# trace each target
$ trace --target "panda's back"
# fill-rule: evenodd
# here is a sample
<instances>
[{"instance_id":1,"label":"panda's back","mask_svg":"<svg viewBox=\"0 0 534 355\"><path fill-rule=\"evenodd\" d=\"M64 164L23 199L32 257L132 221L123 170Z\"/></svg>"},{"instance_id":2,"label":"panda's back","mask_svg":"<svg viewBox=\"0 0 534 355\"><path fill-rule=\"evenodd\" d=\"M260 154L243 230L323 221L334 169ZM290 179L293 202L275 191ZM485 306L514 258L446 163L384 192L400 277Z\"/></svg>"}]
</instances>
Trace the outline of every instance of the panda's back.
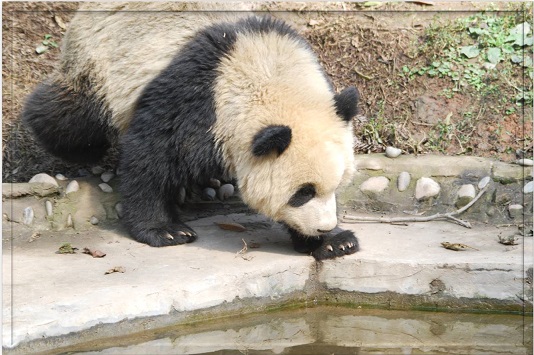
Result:
<instances>
[{"instance_id":1,"label":"panda's back","mask_svg":"<svg viewBox=\"0 0 534 355\"><path fill-rule=\"evenodd\" d=\"M100 98L111 112L113 125L121 132L125 131L129 124L137 101L146 85L161 73L170 63L184 45L193 38L198 31L213 23L229 21L234 21L247 15L241 12L201 11L212 7L220 9L222 5L210 4L195 5L188 3L86 3L74 17L64 40L62 52L67 54L63 56L59 68L59 73L68 85L75 85L80 79L89 77L95 96Z\"/></svg>"}]
</instances>

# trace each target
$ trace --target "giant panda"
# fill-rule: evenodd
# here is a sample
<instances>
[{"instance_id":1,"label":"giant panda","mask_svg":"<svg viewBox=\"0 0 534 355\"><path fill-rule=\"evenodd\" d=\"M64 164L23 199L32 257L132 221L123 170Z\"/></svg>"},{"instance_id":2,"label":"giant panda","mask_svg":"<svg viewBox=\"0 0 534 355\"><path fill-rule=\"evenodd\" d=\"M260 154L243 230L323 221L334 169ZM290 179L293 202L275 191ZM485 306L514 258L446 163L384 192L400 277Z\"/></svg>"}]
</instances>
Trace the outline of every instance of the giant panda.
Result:
<instances>
[{"instance_id":1,"label":"giant panda","mask_svg":"<svg viewBox=\"0 0 534 355\"><path fill-rule=\"evenodd\" d=\"M115 138L119 140L123 223L130 235L138 241L156 247L168 246L194 242L197 233L179 219L174 204L179 189L215 177L224 180L235 179L243 201L251 208L286 226L296 251L310 254L321 260L354 253L360 248L353 232L337 228L336 189L350 181L353 170L353 139L352 118L356 115L359 94L354 86L337 93L308 43L293 29L281 20L242 12L190 11L190 4L134 3L87 4L74 17L63 41L61 59L56 71L30 94L23 109L22 118L39 142L50 152L68 161L90 163L100 160Z\"/></svg>"}]
</instances>

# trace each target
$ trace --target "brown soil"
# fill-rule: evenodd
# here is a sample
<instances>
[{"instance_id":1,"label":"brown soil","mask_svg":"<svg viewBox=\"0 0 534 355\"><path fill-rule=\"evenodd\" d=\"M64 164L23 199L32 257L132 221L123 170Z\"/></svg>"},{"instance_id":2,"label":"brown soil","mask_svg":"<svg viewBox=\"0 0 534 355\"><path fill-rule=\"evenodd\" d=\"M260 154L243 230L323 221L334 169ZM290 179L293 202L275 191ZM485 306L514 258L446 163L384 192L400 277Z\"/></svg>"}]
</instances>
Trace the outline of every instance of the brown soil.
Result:
<instances>
[{"instance_id":1,"label":"brown soil","mask_svg":"<svg viewBox=\"0 0 534 355\"><path fill-rule=\"evenodd\" d=\"M370 9L354 3L331 3L315 4L291 3L268 4L262 7L277 16L295 20L301 31L310 41L338 89L351 85L358 86L362 99L360 105L361 115L355 120L357 140L356 153L381 152L389 145L397 146L407 153L469 154L511 161L516 160L516 151L521 150L532 157L532 106L505 114L507 106L497 104L502 97L514 97L516 92L512 85L502 85L497 92L482 94L466 89L448 98L443 92L452 85L448 80L416 75L411 81L401 75L403 66L413 67L427 63L430 59L418 50L426 42L425 31L429 24L452 21L456 18L468 16L469 12L450 12L444 10L481 10L485 5L481 3L437 3L433 6L415 3L388 3ZM19 117L24 99L38 83L51 74L60 52L60 48L51 48L41 55L34 51L48 33L59 44L65 31L64 24L68 24L78 3L26 3L3 3L2 19L3 101L2 111L3 117L3 181L26 181L33 175L40 172L73 176L84 174L88 167L68 165L51 156L38 147L20 122ZM487 78L499 82L503 80L514 83L521 79L521 73L514 71L509 78ZM112 154L101 165L111 167L116 163L116 154ZM292 9L291 13L273 12L281 8ZM443 131L447 121L454 130Z\"/></svg>"}]
</instances>

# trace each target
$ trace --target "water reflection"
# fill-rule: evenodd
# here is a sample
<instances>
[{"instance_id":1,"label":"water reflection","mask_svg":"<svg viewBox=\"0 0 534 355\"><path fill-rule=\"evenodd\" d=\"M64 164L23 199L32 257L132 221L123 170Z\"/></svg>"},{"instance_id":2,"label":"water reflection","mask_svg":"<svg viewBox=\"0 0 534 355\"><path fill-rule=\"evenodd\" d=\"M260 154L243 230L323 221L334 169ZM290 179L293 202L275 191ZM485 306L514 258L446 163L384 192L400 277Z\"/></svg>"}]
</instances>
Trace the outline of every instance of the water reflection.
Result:
<instances>
[{"instance_id":1,"label":"water reflection","mask_svg":"<svg viewBox=\"0 0 534 355\"><path fill-rule=\"evenodd\" d=\"M102 343L97 350L82 352L86 354L335 354L502 354L532 354L532 318L519 316L392 311L378 310L361 310L323 307L296 311L241 317L187 327L182 326L154 332L148 341L146 336L116 340L122 346Z\"/></svg>"}]
</instances>

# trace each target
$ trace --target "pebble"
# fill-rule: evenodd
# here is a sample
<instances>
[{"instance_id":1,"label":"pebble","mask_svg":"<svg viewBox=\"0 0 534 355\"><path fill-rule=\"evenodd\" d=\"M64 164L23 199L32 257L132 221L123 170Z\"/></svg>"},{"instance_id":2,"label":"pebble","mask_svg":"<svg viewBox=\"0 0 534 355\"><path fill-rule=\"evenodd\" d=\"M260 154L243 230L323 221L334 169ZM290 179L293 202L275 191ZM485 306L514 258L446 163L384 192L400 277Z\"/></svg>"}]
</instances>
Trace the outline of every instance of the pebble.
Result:
<instances>
[{"instance_id":1,"label":"pebble","mask_svg":"<svg viewBox=\"0 0 534 355\"><path fill-rule=\"evenodd\" d=\"M216 193L215 189L208 187L206 188L204 188L201 195L201 199L205 201L212 201L215 199Z\"/></svg>"},{"instance_id":2,"label":"pebble","mask_svg":"<svg viewBox=\"0 0 534 355\"><path fill-rule=\"evenodd\" d=\"M217 196L219 199L219 200L223 201L234 195L235 188L234 187L232 184L224 184L219 188L217 192Z\"/></svg>"},{"instance_id":3,"label":"pebble","mask_svg":"<svg viewBox=\"0 0 534 355\"><path fill-rule=\"evenodd\" d=\"M115 205L115 209L119 218L122 218L124 214L123 215L123 211L124 213L123 204L120 202Z\"/></svg>"},{"instance_id":4,"label":"pebble","mask_svg":"<svg viewBox=\"0 0 534 355\"><path fill-rule=\"evenodd\" d=\"M69 228L73 227L74 226L73 222L72 215L69 213L67 217L66 227Z\"/></svg>"},{"instance_id":5,"label":"pebble","mask_svg":"<svg viewBox=\"0 0 534 355\"><path fill-rule=\"evenodd\" d=\"M363 192L368 192L379 193L386 189L388 187L389 183L389 179L387 177L381 176L377 176L379 177L372 177L368 179L361 184L360 189Z\"/></svg>"},{"instance_id":6,"label":"pebble","mask_svg":"<svg viewBox=\"0 0 534 355\"><path fill-rule=\"evenodd\" d=\"M32 177L29 181L29 183L47 183L57 187L59 186L57 182L54 178L49 175L44 173L40 173Z\"/></svg>"},{"instance_id":7,"label":"pebble","mask_svg":"<svg viewBox=\"0 0 534 355\"><path fill-rule=\"evenodd\" d=\"M420 201L420 200L424 200L438 195L441 189L439 184L431 178L422 177L416 182L415 195L416 199Z\"/></svg>"},{"instance_id":8,"label":"pebble","mask_svg":"<svg viewBox=\"0 0 534 355\"><path fill-rule=\"evenodd\" d=\"M45 200L45 205L46 215L48 216L52 216L53 214L53 206L51 202L52 201L47 200L46 202Z\"/></svg>"},{"instance_id":9,"label":"pebble","mask_svg":"<svg viewBox=\"0 0 534 355\"><path fill-rule=\"evenodd\" d=\"M518 218L522 217L523 213L523 206L518 204L512 204L508 206L508 211L511 218Z\"/></svg>"},{"instance_id":10,"label":"pebble","mask_svg":"<svg viewBox=\"0 0 534 355\"><path fill-rule=\"evenodd\" d=\"M111 186L106 183L102 183L98 185L103 192L109 193L113 192L113 190Z\"/></svg>"},{"instance_id":11,"label":"pebble","mask_svg":"<svg viewBox=\"0 0 534 355\"><path fill-rule=\"evenodd\" d=\"M88 221L93 225L97 225L99 222L98 218L94 216L91 216L90 220Z\"/></svg>"},{"instance_id":12,"label":"pebble","mask_svg":"<svg viewBox=\"0 0 534 355\"><path fill-rule=\"evenodd\" d=\"M474 199L476 195L476 190L473 184L465 184L460 187L460 188L457 193L457 198L456 205L459 209L460 208L466 205Z\"/></svg>"},{"instance_id":13,"label":"pebble","mask_svg":"<svg viewBox=\"0 0 534 355\"><path fill-rule=\"evenodd\" d=\"M64 181L68 179L63 175L61 174L56 174L55 177L56 180Z\"/></svg>"},{"instance_id":14,"label":"pebble","mask_svg":"<svg viewBox=\"0 0 534 355\"><path fill-rule=\"evenodd\" d=\"M401 192L405 191L408 187L411 181L411 177L409 173L404 171L400 173L397 182L397 187L400 192Z\"/></svg>"},{"instance_id":15,"label":"pebble","mask_svg":"<svg viewBox=\"0 0 534 355\"><path fill-rule=\"evenodd\" d=\"M32 224L34 217L34 212L32 207L26 207L23 211L23 224L28 225L28 226Z\"/></svg>"},{"instance_id":16,"label":"pebble","mask_svg":"<svg viewBox=\"0 0 534 355\"><path fill-rule=\"evenodd\" d=\"M105 169L103 167L99 166L95 166L91 168L91 173L94 175L101 175L104 171L105 173Z\"/></svg>"},{"instance_id":17,"label":"pebble","mask_svg":"<svg viewBox=\"0 0 534 355\"><path fill-rule=\"evenodd\" d=\"M523 191L525 194L530 193L532 193L534 190L534 181L529 181L524 187Z\"/></svg>"},{"instance_id":18,"label":"pebble","mask_svg":"<svg viewBox=\"0 0 534 355\"><path fill-rule=\"evenodd\" d=\"M72 192L77 192L79 189L79 185L77 181L76 180L72 180L67 186L65 192L65 194L74 193Z\"/></svg>"},{"instance_id":19,"label":"pebble","mask_svg":"<svg viewBox=\"0 0 534 355\"><path fill-rule=\"evenodd\" d=\"M210 178L209 183L209 187L216 189L221 187L221 183L220 180L214 178Z\"/></svg>"},{"instance_id":20,"label":"pebble","mask_svg":"<svg viewBox=\"0 0 534 355\"><path fill-rule=\"evenodd\" d=\"M107 171L101 174L101 180L106 183L110 181L115 175L114 173L110 171Z\"/></svg>"},{"instance_id":21,"label":"pebble","mask_svg":"<svg viewBox=\"0 0 534 355\"><path fill-rule=\"evenodd\" d=\"M524 159L519 159L515 161L518 164L522 166L532 166L534 165L534 161L532 159L528 159L522 158Z\"/></svg>"},{"instance_id":22,"label":"pebble","mask_svg":"<svg viewBox=\"0 0 534 355\"><path fill-rule=\"evenodd\" d=\"M385 151L385 155L390 158L395 158L401 155L402 152L401 149L396 148L394 147L388 146Z\"/></svg>"},{"instance_id":23,"label":"pebble","mask_svg":"<svg viewBox=\"0 0 534 355\"><path fill-rule=\"evenodd\" d=\"M480 180L478 184L478 188L481 189L485 188L487 186L491 179L488 175Z\"/></svg>"}]
</instances>

